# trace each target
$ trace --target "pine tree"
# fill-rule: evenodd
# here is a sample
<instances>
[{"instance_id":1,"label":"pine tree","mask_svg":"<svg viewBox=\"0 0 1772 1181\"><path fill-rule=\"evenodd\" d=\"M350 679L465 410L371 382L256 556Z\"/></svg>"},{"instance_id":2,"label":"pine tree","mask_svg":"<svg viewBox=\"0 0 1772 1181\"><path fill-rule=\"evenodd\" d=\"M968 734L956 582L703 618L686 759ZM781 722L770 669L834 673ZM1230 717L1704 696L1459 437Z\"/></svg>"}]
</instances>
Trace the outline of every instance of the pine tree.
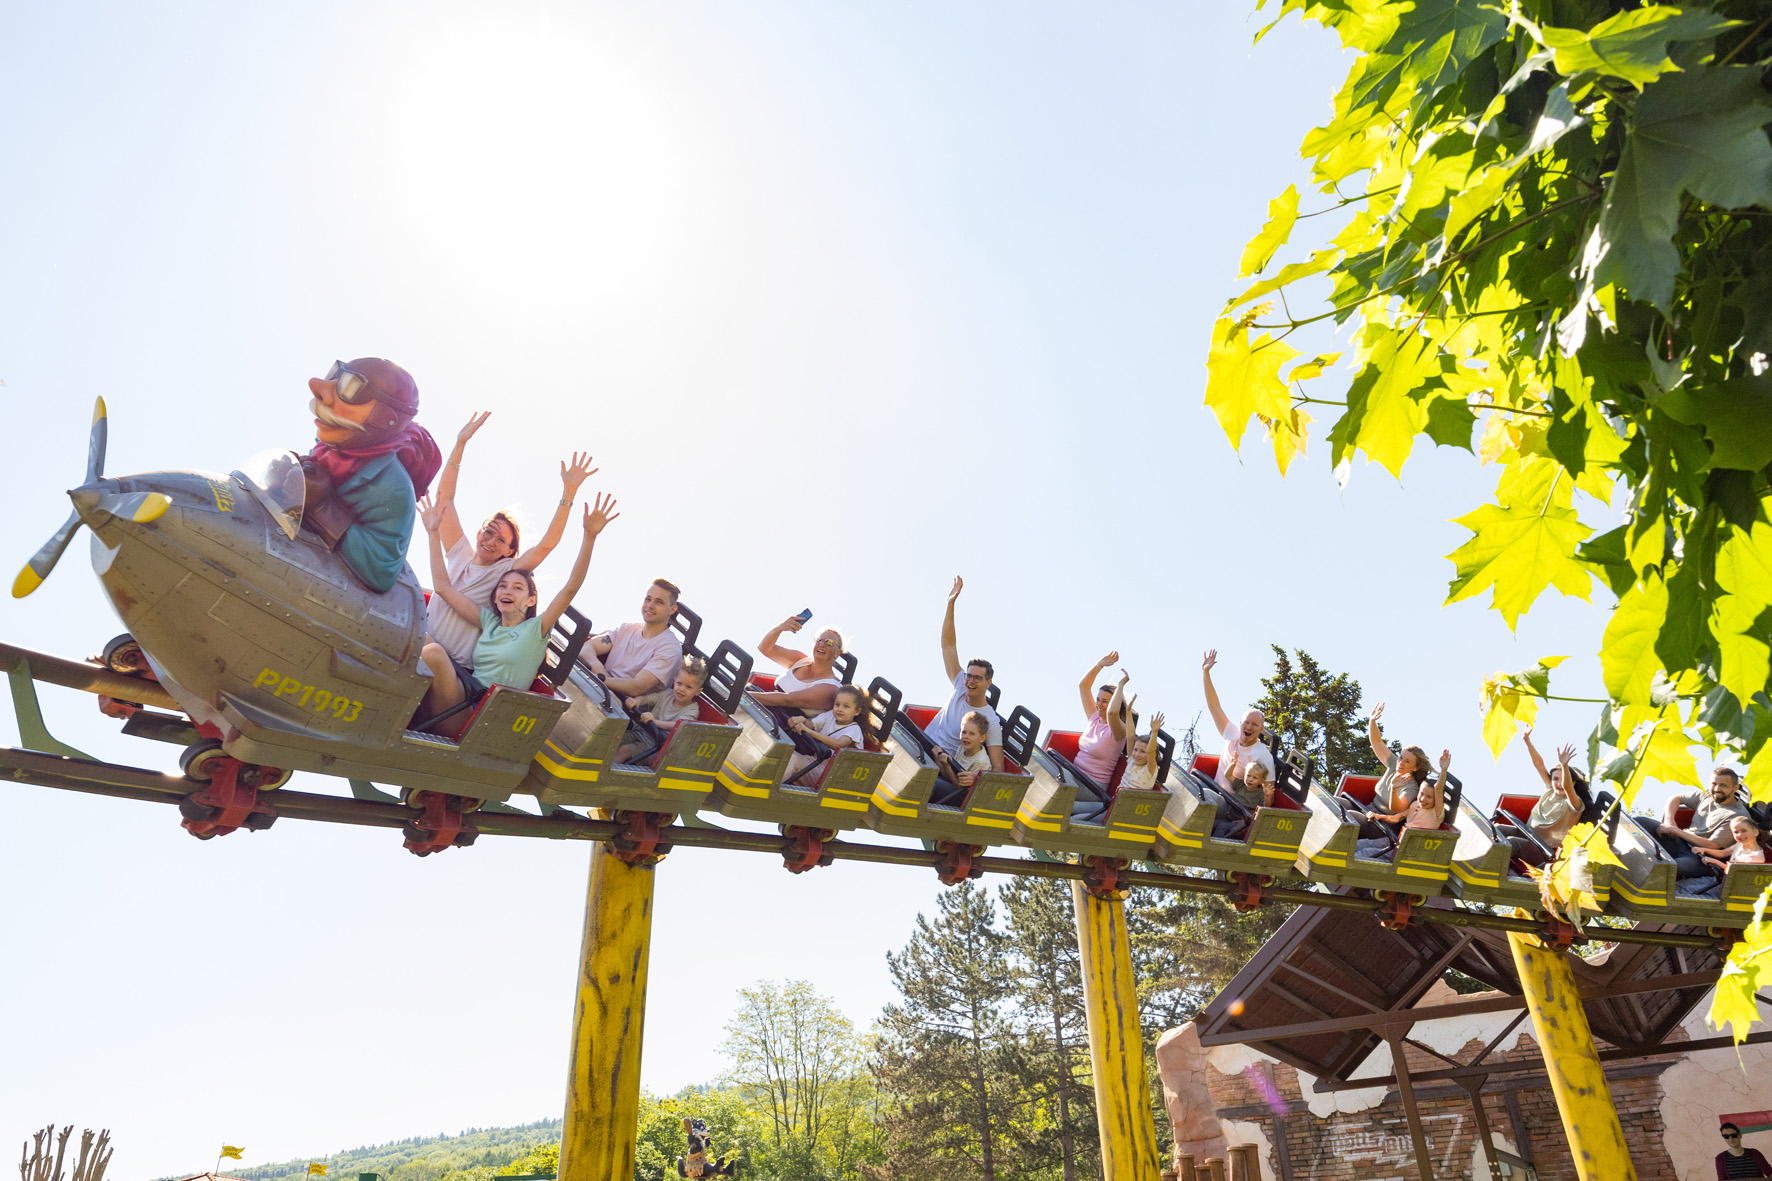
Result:
<instances>
[{"instance_id":1,"label":"pine tree","mask_svg":"<svg viewBox=\"0 0 1772 1181\"><path fill-rule=\"evenodd\" d=\"M1007 1008L1016 983L1008 937L998 928L995 907L985 889L966 882L940 896L935 920L919 915L913 936L900 954L888 954L888 967L903 1003L887 1006L882 1015L874 1071L885 1097L881 1114L887 1160L877 1175L947 1181L999 1181L1021 1172L1017 1154L1024 1136L1017 1117L1024 1100L1021 1083L1026 1067Z\"/></svg>"},{"instance_id":2,"label":"pine tree","mask_svg":"<svg viewBox=\"0 0 1772 1181\"><path fill-rule=\"evenodd\" d=\"M1364 771L1373 764L1362 713L1360 684L1345 673L1332 675L1304 650L1295 650L1297 665L1280 645L1270 645L1275 655L1275 674L1263 679L1264 695L1254 704L1265 714L1270 732L1280 735L1286 749L1299 751L1315 761L1317 781L1333 786L1343 773Z\"/></svg>"},{"instance_id":3,"label":"pine tree","mask_svg":"<svg viewBox=\"0 0 1772 1181\"><path fill-rule=\"evenodd\" d=\"M1063 1181L1099 1176L1099 1155L1079 951L1071 889L1066 883L1038 878L1017 878L1001 888L1016 965L1018 1003L1021 1010L1032 1089L1048 1103L1048 1119L1026 1146L1028 1168L1061 1165Z\"/></svg>"}]
</instances>

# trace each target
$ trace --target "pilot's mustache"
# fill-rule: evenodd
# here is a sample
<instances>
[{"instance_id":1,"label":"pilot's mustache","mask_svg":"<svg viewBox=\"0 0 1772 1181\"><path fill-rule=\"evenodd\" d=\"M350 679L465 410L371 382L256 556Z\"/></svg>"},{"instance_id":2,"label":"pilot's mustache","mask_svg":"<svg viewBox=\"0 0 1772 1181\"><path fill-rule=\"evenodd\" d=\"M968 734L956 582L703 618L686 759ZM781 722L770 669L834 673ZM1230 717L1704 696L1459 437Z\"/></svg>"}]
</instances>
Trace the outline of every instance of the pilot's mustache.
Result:
<instances>
[{"instance_id":1,"label":"pilot's mustache","mask_svg":"<svg viewBox=\"0 0 1772 1181\"><path fill-rule=\"evenodd\" d=\"M324 404L317 397L310 400L310 409L314 417L323 423L347 429L360 433L367 429L365 425L348 420L339 416Z\"/></svg>"}]
</instances>

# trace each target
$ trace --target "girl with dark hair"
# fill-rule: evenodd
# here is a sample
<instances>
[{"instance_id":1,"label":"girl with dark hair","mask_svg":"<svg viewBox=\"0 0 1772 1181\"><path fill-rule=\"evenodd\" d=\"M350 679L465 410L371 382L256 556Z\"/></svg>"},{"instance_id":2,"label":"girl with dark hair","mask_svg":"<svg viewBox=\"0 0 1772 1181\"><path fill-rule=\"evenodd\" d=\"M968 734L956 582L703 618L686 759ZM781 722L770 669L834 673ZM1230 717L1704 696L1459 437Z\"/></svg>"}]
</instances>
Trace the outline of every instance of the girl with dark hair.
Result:
<instances>
[{"instance_id":1,"label":"girl with dark hair","mask_svg":"<svg viewBox=\"0 0 1772 1181\"><path fill-rule=\"evenodd\" d=\"M432 676L432 686L426 693L419 713L428 718L481 695L493 684L528 690L541 665L549 633L584 581L596 537L619 513L613 513L615 498L598 495L594 506L584 508L584 540L567 581L551 603L538 614L536 585L529 571L514 568L500 577L486 606L464 597L449 581L440 533L442 509L428 498L420 502L421 518L429 537L434 588L432 593L463 619L477 619L480 629L471 670L462 666L435 640L425 644L420 657Z\"/></svg>"},{"instance_id":2,"label":"girl with dark hair","mask_svg":"<svg viewBox=\"0 0 1772 1181\"><path fill-rule=\"evenodd\" d=\"M836 692L831 709L810 718L799 715L790 716L787 725L793 732L835 752L847 749L866 749L866 742L871 736L871 723L867 712L868 700L866 692L853 684L844 684ZM784 781L791 781L816 760L814 756L796 750L784 775Z\"/></svg>"},{"instance_id":3,"label":"girl with dark hair","mask_svg":"<svg viewBox=\"0 0 1772 1181\"><path fill-rule=\"evenodd\" d=\"M1529 725L1523 735L1524 745L1544 785L1544 790L1528 817L1527 823L1533 834L1554 853L1577 823L1595 820L1595 808L1587 778L1570 764L1576 749L1571 743L1557 749L1558 765L1548 769L1532 740L1533 730ZM1525 837L1511 837L1509 842L1517 856L1531 864L1544 864L1543 851Z\"/></svg>"}]
</instances>

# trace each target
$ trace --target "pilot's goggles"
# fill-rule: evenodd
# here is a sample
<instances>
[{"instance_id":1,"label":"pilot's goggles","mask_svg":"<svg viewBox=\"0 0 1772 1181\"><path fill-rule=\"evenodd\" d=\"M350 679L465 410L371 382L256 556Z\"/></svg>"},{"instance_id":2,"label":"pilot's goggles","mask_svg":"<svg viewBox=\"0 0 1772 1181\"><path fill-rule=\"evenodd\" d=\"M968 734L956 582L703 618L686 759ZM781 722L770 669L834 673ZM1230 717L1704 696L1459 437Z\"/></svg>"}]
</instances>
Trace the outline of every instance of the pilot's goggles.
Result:
<instances>
[{"instance_id":1,"label":"pilot's goggles","mask_svg":"<svg viewBox=\"0 0 1772 1181\"><path fill-rule=\"evenodd\" d=\"M365 376L350 369L342 362L336 360L326 374L326 380L335 383L337 400L349 404L355 405L375 400L375 394L368 380Z\"/></svg>"}]
</instances>

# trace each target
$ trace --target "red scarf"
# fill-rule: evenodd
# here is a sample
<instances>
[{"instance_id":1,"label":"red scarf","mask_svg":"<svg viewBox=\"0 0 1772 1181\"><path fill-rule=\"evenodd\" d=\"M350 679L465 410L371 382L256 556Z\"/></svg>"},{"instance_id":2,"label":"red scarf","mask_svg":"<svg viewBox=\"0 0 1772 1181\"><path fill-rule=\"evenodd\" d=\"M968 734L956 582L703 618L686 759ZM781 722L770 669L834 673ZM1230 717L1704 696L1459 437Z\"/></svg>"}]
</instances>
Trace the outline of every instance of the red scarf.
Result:
<instances>
[{"instance_id":1,"label":"red scarf","mask_svg":"<svg viewBox=\"0 0 1772 1181\"><path fill-rule=\"evenodd\" d=\"M309 454L332 478L337 487L359 471L370 460L394 453L411 478L417 498L428 494L430 483L442 467L442 456L437 444L427 430L415 422L411 422L386 441L365 446L339 449L330 444L318 443Z\"/></svg>"}]
</instances>

